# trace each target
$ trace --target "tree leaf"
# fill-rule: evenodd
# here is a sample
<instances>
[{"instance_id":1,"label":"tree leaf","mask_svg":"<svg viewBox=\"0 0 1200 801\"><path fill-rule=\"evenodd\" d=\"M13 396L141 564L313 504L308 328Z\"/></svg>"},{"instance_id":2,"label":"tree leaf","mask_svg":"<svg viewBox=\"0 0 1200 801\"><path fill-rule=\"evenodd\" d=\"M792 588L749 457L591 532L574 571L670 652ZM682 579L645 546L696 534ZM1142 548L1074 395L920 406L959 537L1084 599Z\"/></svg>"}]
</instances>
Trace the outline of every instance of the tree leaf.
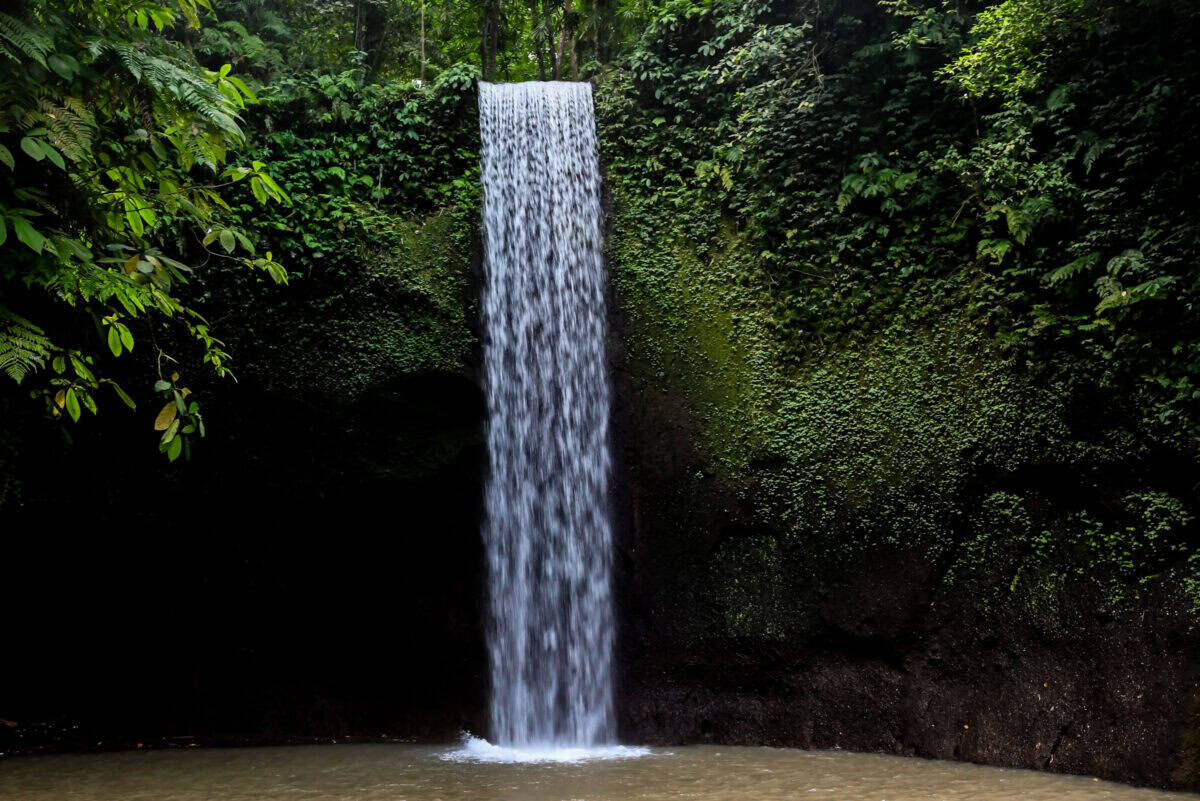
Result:
<instances>
[{"instance_id":1,"label":"tree leaf","mask_svg":"<svg viewBox=\"0 0 1200 801\"><path fill-rule=\"evenodd\" d=\"M180 428L180 420L175 419L167 426L161 439L160 443L164 445L168 443L175 438L179 428Z\"/></svg>"},{"instance_id":2,"label":"tree leaf","mask_svg":"<svg viewBox=\"0 0 1200 801\"><path fill-rule=\"evenodd\" d=\"M36 161L40 161L44 159L46 155L42 148L41 143L37 140L30 137L23 137L20 142L20 146L24 152Z\"/></svg>"},{"instance_id":3,"label":"tree leaf","mask_svg":"<svg viewBox=\"0 0 1200 801\"><path fill-rule=\"evenodd\" d=\"M225 249L227 253L232 253L236 245L234 233L230 229L225 229L220 232L219 238L221 246Z\"/></svg>"},{"instance_id":4,"label":"tree leaf","mask_svg":"<svg viewBox=\"0 0 1200 801\"><path fill-rule=\"evenodd\" d=\"M176 421L178 411L173 401L165 405L156 417L154 424L154 430L161 431L169 430L171 423Z\"/></svg>"},{"instance_id":5,"label":"tree leaf","mask_svg":"<svg viewBox=\"0 0 1200 801\"><path fill-rule=\"evenodd\" d=\"M92 382L96 381L94 374L87 367L81 359L74 355L70 357L74 372L80 377Z\"/></svg>"},{"instance_id":6,"label":"tree leaf","mask_svg":"<svg viewBox=\"0 0 1200 801\"><path fill-rule=\"evenodd\" d=\"M169 461L173 462L176 461L179 456L182 449L183 441L183 437L176 437L169 441L167 448L167 454Z\"/></svg>"},{"instance_id":7,"label":"tree leaf","mask_svg":"<svg viewBox=\"0 0 1200 801\"><path fill-rule=\"evenodd\" d=\"M258 176L251 177L251 188L254 195L260 204L264 205L268 202L267 192L262 181Z\"/></svg>"},{"instance_id":8,"label":"tree leaf","mask_svg":"<svg viewBox=\"0 0 1200 801\"><path fill-rule=\"evenodd\" d=\"M70 80L74 77L74 72L68 62L63 58L56 54L51 54L47 60L47 66L59 75L65 79Z\"/></svg>"},{"instance_id":9,"label":"tree leaf","mask_svg":"<svg viewBox=\"0 0 1200 801\"><path fill-rule=\"evenodd\" d=\"M142 236L144 229L143 221L138 209L138 203L132 198L127 197L124 201L124 205L126 214L126 219L131 229L136 236Z\"/></svg>"},{"instance_id":10,"label":"tree leaf","mask_svg":"<svg viewBox=\"0 0 1200 801\"><path fill-rule=\"evenodd\" d=\"M81 412L79 401L76 395L74 388L68 388L65 394L65 406L73 421L78 422Z\"/></svg>"},{"instance_id":11,"label":"tree leaf","mask_svg":"<svg viewBox=\"0 0 1200 801\"><path fill-rule=\"evenodd\" d=\"M15 169L15 160L10 150L2 144L0 144L0 162L7 166L11 170Z\"/></svg>"},{"instance_id":12,"label":"tree leaf","mask_svg":"<svg viewBox=\"0 0 1200 801\"><path fill-rule=\"evenodd\" d=\"M114 381L108 381L120 399L131 409L136 411L136 402Z\"/></svg>"},{"instance_id":13,"label":"tree leaf","mask_svg":"<svg viewBox=\"0 0 1200 801\"><path fill-rule=\"evenodd\" d=\"M122 346L120 337L114 326L110 326L108 330L107 341L108 345L114 356L121 356Z\"/></svg>"},{"instance_id":14,"label":"tree leaf","mask_svg":"<svg viewBox=\"0 0 1200 801\"><path fill-rule=\"evenodd\" d=\"M66 169L65 161L59 152L49 143L42 142L42 149L48 160L60 169Z\"/></svg>"},{"instance_id":15,"label":"tree leaf","mask_svg":"<svg viewBox=\"0 0 1200 801\"><path fill-rule=\"evenodd\" d=\"M11 219L14 231L20 241L24 243L37 254L41 253L46 239L38 232L33 227L24 217L14 215Z\"/></svg>"}]
</instances>

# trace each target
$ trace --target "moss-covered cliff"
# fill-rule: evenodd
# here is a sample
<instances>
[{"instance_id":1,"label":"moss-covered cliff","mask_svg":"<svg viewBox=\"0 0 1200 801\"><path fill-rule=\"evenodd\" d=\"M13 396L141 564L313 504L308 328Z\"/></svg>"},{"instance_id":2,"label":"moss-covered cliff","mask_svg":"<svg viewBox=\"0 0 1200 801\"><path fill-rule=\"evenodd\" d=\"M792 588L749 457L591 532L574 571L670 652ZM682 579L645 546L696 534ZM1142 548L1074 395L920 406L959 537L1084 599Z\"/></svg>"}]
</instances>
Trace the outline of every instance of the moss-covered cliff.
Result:
<instances>
[{"instance_id":1,"label":"moss-covered cliff","mask_svg":"<svg viewBox=\"0 0 1200 801\"><path fill-rule=\"evenodd\" d=\"M1141 783L1195 786L1199 778L1187 744L1197 723L1187 706L1197 684L1198 575L1195 548L1195 454L1162 429L1139 422L1123 396L1103 392L1083 364L1035 363L1005 346L978 307L991 288L986 275L970 273L920 286L887 307L856 319L850 334L799 354L779 321L780 298L753 238L715 204L681 214L667 193L637 192L610 156L611 209L610 259L617 324L614 336L623 491L621 564L624 605L622 726L630 740L747 742L877 750L1096 774Z\"/></svg>"}]
</instances>

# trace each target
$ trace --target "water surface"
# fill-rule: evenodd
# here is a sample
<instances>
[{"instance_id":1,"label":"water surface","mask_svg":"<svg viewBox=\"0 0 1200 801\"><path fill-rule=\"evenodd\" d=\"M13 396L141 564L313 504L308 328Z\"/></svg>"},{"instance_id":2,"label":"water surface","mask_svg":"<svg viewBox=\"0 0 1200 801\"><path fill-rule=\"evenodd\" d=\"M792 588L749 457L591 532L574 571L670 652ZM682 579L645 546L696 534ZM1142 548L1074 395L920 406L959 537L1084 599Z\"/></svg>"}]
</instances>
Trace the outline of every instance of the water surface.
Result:
<instances>
[{"instance_id":1,"label":"water surface","mask_svg":"<svg viewBox=\"0 0 1200 801\"><path fill-rule=\"evenodd\" d=\"M0 799L27 801L478 801L674 801L781 801L788 799L855 801L1073 801L1092 798L1116 801L1158 801L1200 798L1196 795L1164 793L1078 777L877 755L779 749L699 746L651 750L642 757L573 762L509 763L465 759L461 748L401 745L339 745L279 748L190 750L10 758L0 759Z\"/></svg>"}]
</instances>

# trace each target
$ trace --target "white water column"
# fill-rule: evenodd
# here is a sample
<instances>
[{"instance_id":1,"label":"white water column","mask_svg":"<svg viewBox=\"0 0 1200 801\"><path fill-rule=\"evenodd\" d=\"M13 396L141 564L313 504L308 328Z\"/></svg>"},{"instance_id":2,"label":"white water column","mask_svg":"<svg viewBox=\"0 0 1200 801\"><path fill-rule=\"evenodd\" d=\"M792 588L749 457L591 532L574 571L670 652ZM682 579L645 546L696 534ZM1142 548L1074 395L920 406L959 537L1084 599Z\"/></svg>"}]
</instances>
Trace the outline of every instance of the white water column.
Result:
<instances>
[{"instance_id":1,"label":"white water column","mask_svg":"<svg viewBox=\"0 0 1200 801\"><path fill-rule=\"evenodd\" d=\"M616 741L612 691L613 609L610 577L612 541L608 504L610 387L605 364L606 313L599 174L591 87L588 83L533 82L516 84L479 84L484 198L485 257L482 317L487 388L489 461L484 532L488 560L491 606L489 645L492 684L491 721L493 742L512 747L553 746L587 747Z\"/></svg>"}]
</instances>

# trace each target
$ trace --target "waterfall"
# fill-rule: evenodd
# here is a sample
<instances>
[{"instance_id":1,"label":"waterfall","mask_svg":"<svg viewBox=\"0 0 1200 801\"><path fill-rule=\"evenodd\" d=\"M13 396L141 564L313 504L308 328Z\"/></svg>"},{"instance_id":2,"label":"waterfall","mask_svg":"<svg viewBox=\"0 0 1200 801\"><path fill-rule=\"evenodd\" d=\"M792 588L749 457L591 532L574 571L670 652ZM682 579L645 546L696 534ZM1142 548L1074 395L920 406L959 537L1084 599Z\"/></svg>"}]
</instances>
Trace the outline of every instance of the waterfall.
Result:
<instances>
[{"instance_id":1,"label":"waterfall","mask_svg":"<svg viewBox=\"0 0 1200 801\"><path fill-rule=\"evenodd\" d=\"M491 720L493 741L504 746L589 746L615 742L611 667L614 635L610 572L612 542L607 495L610 467L608 432L610 393L605 364L605 276L601 248L600 185L591 87L588 83L536 82L516 84L479 84L484 198L485 280L482 294L490 472L487 484L485 529L491 601L489 647L492 684Z\"/></svg>"}]
</instances>

